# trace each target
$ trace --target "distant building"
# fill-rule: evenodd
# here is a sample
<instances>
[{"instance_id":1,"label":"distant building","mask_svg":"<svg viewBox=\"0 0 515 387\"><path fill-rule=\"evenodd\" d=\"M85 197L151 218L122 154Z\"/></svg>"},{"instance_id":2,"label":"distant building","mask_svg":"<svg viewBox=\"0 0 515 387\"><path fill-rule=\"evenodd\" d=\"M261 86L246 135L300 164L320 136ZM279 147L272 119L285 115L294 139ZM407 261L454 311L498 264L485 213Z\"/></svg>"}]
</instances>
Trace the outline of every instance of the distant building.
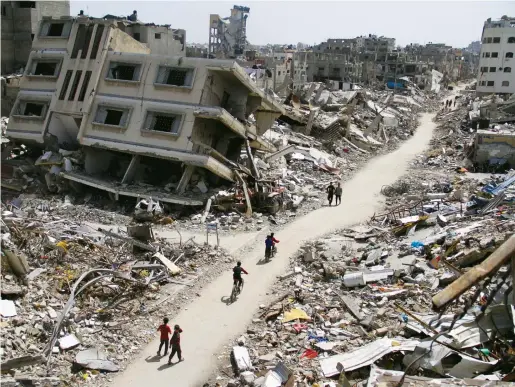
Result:
<instances>
[{"instance_id":1,"label":"distant building","mask_svg":"<svg viewBox=\"0 0 515 387\"><path fill-rule=\"evenodd\" d=\"M515 61L514 57L515 49L515 18L504 16L500 20L494 21L490 18L484 23L481 48L479 62L479 67L476 91L478 95L491 94L511 94L515 93Z\"/></svg>"},{"instance_id":2,"label":"distant building","mask_svg":"<svg viewBox=\"0 0 515 387\"><path fill-rule=\"evenodd\" d=\"M481 47L481 41L472 41L467 48L467 51L474 53L480 53Z\"/></svg>"},{"instance_id":3,"label":"distant building","mask_svg":"<svg viewBox=\"0 0 515 387\"><path fill-rule=\"evenodd\" d=\"M219 15L211 14L209 24L209 55L213 58L236 58L243 55L247 48L246 22L251 8L235 5L231 10L231 16L226 18L221 18Z\"/></svg>"},{"instance_id":4,"label":"distant building","mask_svg":"<svg viewBox=\"0 0 515 387\"><path fill-rule=\"evenodd\" d=\"M15 72L26 65L31 50L33 37L38 33L38 23L43 17L48 16L57 17L70 15L70 1L1 1L1 23L2 27L1 36L1 74L10 74ZM58 34L60 31L52 31L52 33Z\"/></svg>"}]
</instances>

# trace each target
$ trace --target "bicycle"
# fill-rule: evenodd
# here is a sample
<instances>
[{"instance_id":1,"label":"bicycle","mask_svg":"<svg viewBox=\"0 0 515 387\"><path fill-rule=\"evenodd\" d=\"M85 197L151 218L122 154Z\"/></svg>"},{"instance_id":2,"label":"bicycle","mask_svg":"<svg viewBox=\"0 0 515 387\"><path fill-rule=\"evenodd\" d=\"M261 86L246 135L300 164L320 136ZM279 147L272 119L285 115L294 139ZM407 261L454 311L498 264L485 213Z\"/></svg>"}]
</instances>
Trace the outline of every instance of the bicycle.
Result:
<instances>
[{"instance_id":1,"label":"bicycle","mask_svg":"<svg viewBox=\"0 0 515 387\"><path fill-rule=\"evenodd\" d=\"M235 302L237 297L241 292L241 290L243 287L244 281L242 277L241 282L242 283L238 283L238 281L234 281L231 295L230 300L231 302Z\"/></svg>"}]
</instances>

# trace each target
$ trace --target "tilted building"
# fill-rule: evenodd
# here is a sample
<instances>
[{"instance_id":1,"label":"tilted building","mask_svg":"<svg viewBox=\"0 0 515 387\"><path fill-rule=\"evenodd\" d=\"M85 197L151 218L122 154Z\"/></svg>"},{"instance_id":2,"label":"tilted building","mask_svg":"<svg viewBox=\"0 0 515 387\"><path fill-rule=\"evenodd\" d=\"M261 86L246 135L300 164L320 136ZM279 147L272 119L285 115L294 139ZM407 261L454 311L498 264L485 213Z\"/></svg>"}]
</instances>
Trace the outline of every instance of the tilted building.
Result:
<instances>
[{"instance_id":1,"label":"tilted building","mask_svg":"<svg viewBox=\"0 0 515 387\"><path fill-rule=\"evenodd\" d=\"M236 164L243 146L274 150L261 136L282 112L283 108L264 94L236 62L153 54L151 48L130 36L120 28L116 20L80 18L43 19L20 86L21 90L10 117L7 134L12 140L44 145L46 149L83 150L85 167L81 170L67 170L60 173L64 178L111 192L115 195L142 196L131 184L138 181L155 184L157 192L153 197L165 202L198 205L203 202L181 196L193 173L200 173L208 184L215 184L221 180L236 181L239 172L247 172L246 167ZM169 182L174 188L171 194L157 190Z\"/></svg>"}]
</instances>

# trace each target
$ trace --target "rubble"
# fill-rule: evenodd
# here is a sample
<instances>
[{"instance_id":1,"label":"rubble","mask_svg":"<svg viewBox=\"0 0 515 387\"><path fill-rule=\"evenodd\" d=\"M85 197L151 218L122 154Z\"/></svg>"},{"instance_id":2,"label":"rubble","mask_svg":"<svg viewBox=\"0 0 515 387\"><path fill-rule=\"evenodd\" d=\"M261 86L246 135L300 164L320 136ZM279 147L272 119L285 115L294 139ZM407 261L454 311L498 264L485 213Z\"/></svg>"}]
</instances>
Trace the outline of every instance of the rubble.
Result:
<instances>
[{"instance_id":1,"label":"rubble","mask_svg":"<svg viewBox=\"0 0 515 387\"><path fill-rule=\"evenodd\" d=\"M514 379L513 342L514 338L513 249L515 226L514 199L515 171L493 176L464 173L462 160L467 154L466 147L455 146L456 152L434 152L450 139L459 143L473 133L461 128L462 119L448 120L465 113L467 102L462 102L451 112L442 112L436 117L440 127L435 131L432 148L415 162L407 175L391 186L383 187L382 194L386 197L385 210L374 215L368 224L340 231L304 245L292 259L288 273L279 277L272 296L277 300L261 309L247 330L245 346L249 351L255 377L253 383L239 382L232 385L264 386L257 378L279 363L291 369L292 385L337 386L357 385L490 385L489 379L506 386ZM216 382L224 381L226 363L222 361ZM441 138L444 126L451 136Z\"/></svg>"},{"instance_id":2,"label":"rubble","mask_svg":"<svg viewBox=\"0 0 515 387\"><path fill-rule=\"evenodd\" d=\"M3 370L10 373L16 383L20 381L21 374L29 382L54 383L48 377L58 376L58 382L76 385L92 382L96 385L107 385L110 380L109 373L123 369L133 356L156 336L156 328L163 319L162 310L174 314L191 298L191 286L200 287L234 263L223 249L198 245L191 239L177 243L155 236L149 224L128 226L128 234L115 228L110 231L81 221L76 207L68 206L69 214L54 200L50 206L45 200L23 197L12 204L2 204L2 274L1 284L2 298L0 308L2 330L1 349ZM111 218L112 214L96 209L105 218Z\"/></svg>"}]
</instances>

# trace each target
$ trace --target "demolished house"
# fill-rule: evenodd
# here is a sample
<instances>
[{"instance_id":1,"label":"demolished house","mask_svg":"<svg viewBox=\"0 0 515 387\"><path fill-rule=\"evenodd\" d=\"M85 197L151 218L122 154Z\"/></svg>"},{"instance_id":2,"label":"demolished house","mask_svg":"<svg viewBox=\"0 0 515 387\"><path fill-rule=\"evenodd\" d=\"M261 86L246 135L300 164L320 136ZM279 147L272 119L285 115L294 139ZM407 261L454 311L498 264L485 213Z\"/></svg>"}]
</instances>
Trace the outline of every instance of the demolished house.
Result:
<instances>
[{"instance_id":1,"label":"demolished house","mask_svg":"<svg viewBox=\"0 0 515 387\"><path fill-rule=\"evenodd\" d=\"M250 81L244 70L233 61L211 60L153 55L150 48L123 32L113 20L82 18L63 18L42 20L39 35L34 38L33 48L7 128L7 135L12 141L39 146L46 151L36 164L51 166L47 180L50 189L58 178L108 191L116 200L121 195L137 197L152 197L163 202L185 205L202 205L209 186L238 180L238 175L252 176L252 170L237 163L242 146L270 151L276 150L261 137L283 110L280 104L270 99ZM195 174L199 190L197 197L182 195ZM247 120L251 115L254 119L252 124Z\"/></svg>"}]
</instances>

